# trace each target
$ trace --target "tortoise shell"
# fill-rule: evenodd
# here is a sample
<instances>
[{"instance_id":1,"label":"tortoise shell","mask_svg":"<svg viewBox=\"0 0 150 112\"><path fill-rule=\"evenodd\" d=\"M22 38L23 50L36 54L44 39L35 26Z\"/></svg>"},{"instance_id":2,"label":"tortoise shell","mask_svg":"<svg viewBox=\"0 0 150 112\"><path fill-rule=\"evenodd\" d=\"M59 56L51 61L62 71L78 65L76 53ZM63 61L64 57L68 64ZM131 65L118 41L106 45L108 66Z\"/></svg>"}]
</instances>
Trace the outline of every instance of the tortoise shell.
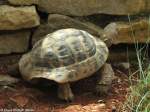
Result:
<instances>
[{"instance_id":1,"label":"tortoise shell","mask_svg":"<svg viewBox=\"0 0 150 112\"><path fill-rule=\"evenodd\" d=\"M108 55L108 51L107 47L104 42L101 41L95 38L91 35L85 31L70 28L68 29L63 29L47 35L44 39L40 40L35 44L30 52L24 55L21 59L19 63L20 67L20 70L22 74L25 79L30 80L36 78L44 78L56 81L56 82L63 83L71 81L75 81L91 75L96 71L104 64L106 60Z\"/></svg>"}]
</instances>

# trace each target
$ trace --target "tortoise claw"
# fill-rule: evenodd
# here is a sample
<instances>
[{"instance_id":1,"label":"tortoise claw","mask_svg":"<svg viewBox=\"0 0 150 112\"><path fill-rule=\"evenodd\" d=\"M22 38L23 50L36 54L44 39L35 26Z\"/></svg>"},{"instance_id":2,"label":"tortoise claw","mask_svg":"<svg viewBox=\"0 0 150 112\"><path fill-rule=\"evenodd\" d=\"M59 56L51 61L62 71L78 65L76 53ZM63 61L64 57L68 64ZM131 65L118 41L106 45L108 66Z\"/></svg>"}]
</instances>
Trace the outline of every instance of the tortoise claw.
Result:
<instances>
[{"instance_id":1,"label":"tortoise claw","mask_svg":"<svg viewBox=\"0 0 150 112\"><path fill-rule=\"evenodd\" d=\"M98 84L96 87L96 91L95 92L97 96L106 96L108 94L109 86L108 85L104 85Z\"/></svg>"},{"instance_id":2,"label":"tortoise claw","mask_svg":"<svg viewBox=\"0 0 150 112\"><path fill-rule=\"evenodd\" d=\"M60 84L58 90L58 97L63 100L67 102L72 102L74 100L74 96L72 92L69 84L67 83L65 84Z\"/></svg>"}]
</instances>

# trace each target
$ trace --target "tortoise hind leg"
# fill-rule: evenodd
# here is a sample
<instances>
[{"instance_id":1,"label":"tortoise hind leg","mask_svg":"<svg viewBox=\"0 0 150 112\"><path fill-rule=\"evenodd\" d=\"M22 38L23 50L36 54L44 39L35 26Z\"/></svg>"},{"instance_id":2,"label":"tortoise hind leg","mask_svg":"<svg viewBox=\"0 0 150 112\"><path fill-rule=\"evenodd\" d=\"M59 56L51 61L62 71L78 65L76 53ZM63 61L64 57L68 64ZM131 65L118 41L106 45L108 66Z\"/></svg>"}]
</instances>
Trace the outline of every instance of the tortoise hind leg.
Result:
<instances>
[{"instance_id":1,"label":"tortoise hind leg","mask_svg":"<svg viewBox=\"0 0 150 112\"><path fill-rule=\"evenodd\" d=\"M106 95L108 93L108 89L109 90L113 80L115 79L114 72L110 64L104 64L102 68L100 69L100 73L97 74L97 78L96 93L99 95Z\"/></svg>"},{"instance_id":2,"label":"tortoise hind leg","mask_svg":"<svg viewBox=\"0 0 150 112\"><path fill-rule=\"evenodd\" d=\"M59 98L66 101L72 101L74 98L74 96L70 87L70 84L69 83L65 83L63 84L59 84L58 91L57 90L58 98Z\"/></svg>"}]
</instances>

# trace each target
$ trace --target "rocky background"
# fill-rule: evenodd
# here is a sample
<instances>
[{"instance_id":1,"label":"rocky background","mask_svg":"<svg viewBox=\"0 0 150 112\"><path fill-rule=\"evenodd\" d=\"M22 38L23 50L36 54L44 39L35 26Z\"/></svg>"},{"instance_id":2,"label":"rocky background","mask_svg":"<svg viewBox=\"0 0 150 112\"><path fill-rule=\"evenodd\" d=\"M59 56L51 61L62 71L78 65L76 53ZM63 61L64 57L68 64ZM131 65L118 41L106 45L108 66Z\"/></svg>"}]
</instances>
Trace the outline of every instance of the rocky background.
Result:
<instances>
[{"instance_id":1,"label":"rocky background","mask_svg":"<svg viewBox=\"0 0 150 112\"><path fill-rule=\"evenodd\" d=\"M14 56L11 60L12 62L15 58L17 54L17 60L20 55L30 50L35 42L43 37L47 34L59 29L66 28L75 28L85 30L99 38L103 39L102 36L104 34L108 37L112 37L113 46L119 45L141 43L149 43L150 25L150 20L149 16L150 12L150 0L0 0L0 51L1 63L4 61L3 58ZM125 56L126 54L122 52L124 50L119 46L111 48L111 50L121 48L118 53L111 53L113 58L110 59L115 60L115 57L119 58L118 55ZM116 33L112 35L112 32Z\"/></svg>"},{"instance_id":2,"label":"rocky background","mask_svg":"<svg viewBox=\"0 0 150 112\"><path fill-rule=\"evenodd\" d=\"M136 52L135 47L139 48L142 44L148 48L150 40L150 0L0 0L0 111L4 111L1 109L32 109L28 111L34 110L38 112L77 112L115 112L120 109L124 102L129 91L129 87L130 81L128 77L130 74L130 62L136 59ZM109 47L110 51L110 55L108 61L110 61L113 66L116 78L112 85L112 88L109 93L107 97L99 97L93 94L93 88L95 88L94 82L95 82L94 76L89 80L87 79L79 81L77 84L73 85L73 90L76 96L75 101L69 104L66 104L57 99L56 94L56 88L46 88L46 89L39 87L31 85L23 80L20 75L12 77L6 71L13 66L20 59L21 55L27 52L31 49L35 42L42 38L47 34L63 28L75 28L84 30L90 33L96 37L101 39L105 41L110 38L113 45ZM138 53L143 53L140 51L144 48L142 45L142 48ZM146 54L145 50L143 54ZM106 38L102 38L105 36ZM50 91L48 90L53 89Z\"/></svg>"}]
</instances>

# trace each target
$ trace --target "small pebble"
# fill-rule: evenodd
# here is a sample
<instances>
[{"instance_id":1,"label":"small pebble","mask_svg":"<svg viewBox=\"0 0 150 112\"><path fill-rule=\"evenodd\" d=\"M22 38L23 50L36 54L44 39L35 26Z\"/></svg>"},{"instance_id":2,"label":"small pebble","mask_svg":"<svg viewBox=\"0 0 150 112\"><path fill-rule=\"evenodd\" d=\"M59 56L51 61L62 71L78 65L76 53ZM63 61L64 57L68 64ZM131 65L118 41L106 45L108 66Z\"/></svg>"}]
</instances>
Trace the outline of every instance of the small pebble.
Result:
<instances>
[{"instance_id":1,"label":"small pebble","mask_svg":"<svg viewBox=\"0 0 150 112\"><path fill-rule=\"evenodd\" d=\"M116 106L112 106L112 112L117 112Z\"/></svg>"},{"instance_id":2,"label":"small pebble","mask_svg":"<svg viewBox=\"0 0 150 112\"><path fill-rule=\"evenodd\" d=\"M102 103L98 105L98 108L101 109L105 109L106 108L106 104Z\"/></svg>"},{"instance_id":3,"label":"small pebble","mask_svg":"<svg viewBox=\"0 0 150 112\"><path fill-rule=\"evenodd\" d=\"M98 100L97 103L105 103L105 101L103 100Z\"/></svg>"}]
</instances>

